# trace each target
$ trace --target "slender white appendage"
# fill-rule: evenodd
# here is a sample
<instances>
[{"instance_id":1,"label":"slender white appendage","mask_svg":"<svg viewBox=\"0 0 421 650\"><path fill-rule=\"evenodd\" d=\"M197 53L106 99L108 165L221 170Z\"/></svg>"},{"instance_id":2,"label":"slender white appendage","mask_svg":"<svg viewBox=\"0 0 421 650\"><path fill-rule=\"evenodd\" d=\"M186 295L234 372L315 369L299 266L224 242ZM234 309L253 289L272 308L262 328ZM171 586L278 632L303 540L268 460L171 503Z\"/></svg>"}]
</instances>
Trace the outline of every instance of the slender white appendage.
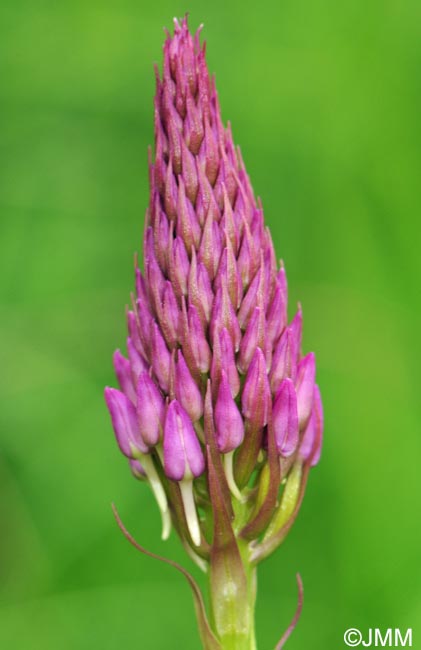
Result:
<instances>
[{"instance_id":1,"label":"slender white appendage","mask_svg":"<svg viewBox=\"0 0 421 650\"><path fill-rule=\"evenodd\" d=\"M165 510L167 511L161 511L162 527L161 538L164 542L165 541L169 538L171 530L171 518L169 510Z\"/></svg>"},{"instance_id":2,"label":"slender white appendage","mask_svg":"<svg viewBox=\"0 0 421 650\"><path fill-rule=\"evenodd\" d=\"M154 495L160 509L162 521L162 532L161 536L163 540L168 539L171 529L171 519L166 495L155 467L151 456L142 454L140 459L139 459L144 469Z\"/></svg>"},{"instance_id":3,"label":"slender white appendage","mask_svg":"<svg viewBox=\"0 0 421 650\"><path fill-rule=\"evenodd\" d=\"M245 498L244 498L235 482L233 468L234 450L229 452L224 455L224 460L225 472L229 488L234 497L241 502L244 502Z\"/></svg>"},{"instance_id":4,"label":"slender white appendage","mask_svg":"<svg viewBox=\"0 0 421 650\"><path fill-rule=\"evenodd\" d=\"M196 546L200 546L201 536L199 523L193 492L193 480L181 480L179 484L187 522L188 528L193 542Z\"/></svg>"},{"instance_id":5,"label":"slender white appendage","mask_svg":"<svg viewBox=\"0 0 421 650\"><path fill-rule=\"evenodd\" d=\"M184 543L183 545L187 553L192 560L204 573L208 573L208 565L205 560L195 553L188 543Z\"/></svg>"}]
</instances>

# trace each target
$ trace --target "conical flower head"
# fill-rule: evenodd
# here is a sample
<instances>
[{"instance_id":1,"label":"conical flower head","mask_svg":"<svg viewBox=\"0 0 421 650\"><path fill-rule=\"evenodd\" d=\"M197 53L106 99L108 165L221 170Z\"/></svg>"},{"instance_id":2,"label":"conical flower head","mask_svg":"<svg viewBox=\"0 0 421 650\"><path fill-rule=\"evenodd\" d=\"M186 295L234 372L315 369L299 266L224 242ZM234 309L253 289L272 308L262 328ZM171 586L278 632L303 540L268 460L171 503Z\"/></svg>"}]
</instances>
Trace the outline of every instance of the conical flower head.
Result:
<instances>
[{"instance_id":1,"label":"conical flower head","mask_svg":"<svg viewBox=\"0 0 421 650\"><path fill-rule=\"evenodd\" d=\"M302 317L301 308L288 325L286 272L282 264L278 269L271 236L265 224L261 202L256 200L240 152L234 144L230 127L223 125L214 79L209 76L199 32L192 36L184 19L165 40L162 76L157 71L154 110L155 149L149 163L150 195L146 216L143 272L136 263L136 292L128 315L128 360L118 351L113 360L122 393L107 392L107 401L122 452L132 457L132 444L144 445L147 478L162 483L165 489L158 492L163 512L166 506L164 491L171 503L171 514L184 543L201 547L201 557L205 557L213 540L200 532L199 518L192 514L198 500L197 484L201 502L216 507L210 477L216 471L228 511L233 512L226 498L256 499L256 506L248 509L250 521L243 530L245 536L256 541L273 518L283 485L294 465L314 465L320 454L322 415L320 395L315 386L315 355L301 356ZM261 490L250 490L253 481L265 483ZM211 403L204 414L206 387ZM265 503L259 514L259 498Z\"/></svg>"}]
</instances>

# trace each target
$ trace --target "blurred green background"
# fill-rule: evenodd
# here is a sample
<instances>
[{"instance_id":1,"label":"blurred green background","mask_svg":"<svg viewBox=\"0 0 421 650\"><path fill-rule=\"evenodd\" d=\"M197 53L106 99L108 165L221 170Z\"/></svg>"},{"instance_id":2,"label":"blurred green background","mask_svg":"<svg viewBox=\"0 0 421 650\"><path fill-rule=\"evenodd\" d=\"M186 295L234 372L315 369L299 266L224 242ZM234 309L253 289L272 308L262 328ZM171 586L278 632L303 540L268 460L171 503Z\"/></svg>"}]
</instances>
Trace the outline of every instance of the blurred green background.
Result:
<instances>
[{"instance_id":1,"label":"blurred green background","mask_svg":"<svg viewBox=\"0 0 421 650\"><path fill-rule=\"evenodd\" d=\"M161 61L162 27L189 10L191 28L204 21L210 69L216 72L224 119L231 120L257 194L261 195L278 254L286 260L292 305L301 300L305 319L305 350L316 350L326 416L326 432L322 463L313 471L301 514L282 550L261 566L257 617L259 649L272 648L291 618L296 602L295 572L300 570L305 584L305 607L301 622L288 644L289 649L339 650L346 628L414 627L414 647L421 647L420 550L420 454L419 341L421 114L421 6L418 1L386 0L281 0L258 2L179 2L2 0L0 7L0 141L1 277L0 647L21 650L112 650L121 646L163 650L170 643L191 650L199 648L190 593L181 575L136 553L119 534L109 506L114 499L128 527L146 547L184 561L177 539L161 543L159 514L148 489L133 480L115 444L102 393L104 384L115 384L111 364L111 352L125 342L124 308L132 288L133 252L141 247L143 216L148 198L146 148L152 141L153 61Z\"/></svg>"}]
</instances>

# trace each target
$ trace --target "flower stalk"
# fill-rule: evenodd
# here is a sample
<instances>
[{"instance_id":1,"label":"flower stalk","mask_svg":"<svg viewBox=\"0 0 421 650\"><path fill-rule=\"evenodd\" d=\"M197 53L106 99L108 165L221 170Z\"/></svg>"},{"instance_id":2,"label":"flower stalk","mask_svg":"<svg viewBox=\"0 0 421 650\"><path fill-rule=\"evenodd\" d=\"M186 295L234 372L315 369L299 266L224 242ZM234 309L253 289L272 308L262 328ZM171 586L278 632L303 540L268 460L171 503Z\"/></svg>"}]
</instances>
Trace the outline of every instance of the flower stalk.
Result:
<instances>
[{"instance_id":1,"label":"flower stalk","mask_svg":"<svg viewBox=\"0 0 421 650\"><path fill-rule=\"evenodd\" d=\"M287 314L287 281L283 263L278 269L270 233L264 224L262 203L256 200L238 147L234 146L231 129L223 126L214 79L209 77L199 30L193 37L185 20L175 23L174 35L166 34L162 75L156 70L156 92L154 104L155 153L150 155L150 198L145 220L143 273L135 262L135 293L128 315L127 359L118 350L114 355L114 366L120 389L105 388L105 397L118 444L136 478L149 484L162 514L162 539L167 539L173 526L190 558L208 575L210 608L206 611L200 589L187 571L171 561L163 560L181 571L192 587L202 644L205 650L256 650L254 618L257 584L256 566L281 544L298 514L310 470L319 460L324 426L320 393L315 383L315 354L301 355L302 317L301 307L289 324ZM295 618L275 648L281 648L297 622L302 604L302 583L299 577L299 604ZM139 550L157 558L133 540L114 510L117 521L128 540Z\"/></svg>"}]
</instances>

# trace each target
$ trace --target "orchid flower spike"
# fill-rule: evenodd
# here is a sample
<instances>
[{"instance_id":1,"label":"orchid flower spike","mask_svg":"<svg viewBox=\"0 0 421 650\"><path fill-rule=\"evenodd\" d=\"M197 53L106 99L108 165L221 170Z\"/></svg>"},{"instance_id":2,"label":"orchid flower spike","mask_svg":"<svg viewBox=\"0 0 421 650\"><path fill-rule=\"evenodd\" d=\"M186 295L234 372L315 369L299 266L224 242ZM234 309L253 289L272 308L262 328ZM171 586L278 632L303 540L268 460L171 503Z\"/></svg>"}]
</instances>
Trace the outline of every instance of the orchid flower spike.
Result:
<instances>
[{"instance_id":1,"label":"orchid flower spike","mask_svg":"<svg viewBox=\"0 0 421 650\"><path fill-rule=\"evenodd\" d=\"M256 200L239 148L234 145L231 128L223 123L214 79L209 74L199 29L193 36L185 19L174 21L174 33L164 40L162 73L157 72L154 111L155 148L149 163L150 194L144 233L143 268L135 263L135 291L127 318L127 357L117 350L114 355L114 367L120 389L105 388L105 396L119 450L128 458L132 475L152 488L161 512L165 539L173 526L190 558L209 574L211 618L207 617L197 585L184 569L195 596L203 647L208 650L236 648L251 650L256 647L254 635L254 585L256 565L276 549L290 529L301 504L309 471L320 459L323 430L323 412L313 352L302 357L302 308L288 323L288 291L284 264L278 268L272 240L265 223L261 201ZM297 622L302 600L302 585L299 579L300 607L278 648ZM124 533L134 543L118 518Z\"/></svg>"}]
</instances>

